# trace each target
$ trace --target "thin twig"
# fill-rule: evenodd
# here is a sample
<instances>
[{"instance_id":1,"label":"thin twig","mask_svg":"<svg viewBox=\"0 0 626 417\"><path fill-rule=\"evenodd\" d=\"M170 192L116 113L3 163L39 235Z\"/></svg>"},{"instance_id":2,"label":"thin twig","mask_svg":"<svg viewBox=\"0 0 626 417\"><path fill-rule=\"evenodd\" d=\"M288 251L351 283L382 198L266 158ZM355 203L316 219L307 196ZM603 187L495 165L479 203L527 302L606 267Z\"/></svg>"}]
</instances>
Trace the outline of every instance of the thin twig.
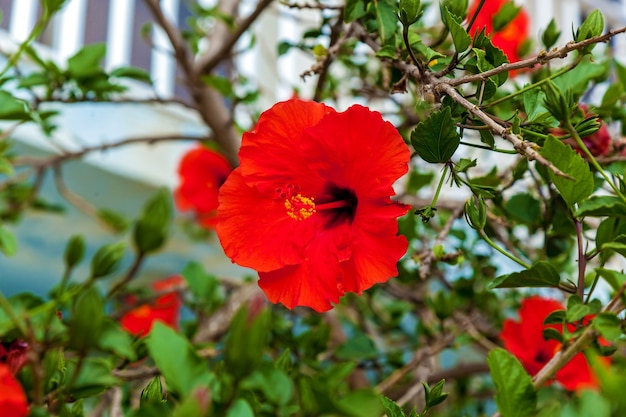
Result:
<instances>
[{"instance_id":1,"label":"thin twig","mask_svg":"<svg viewBox=\"0 0 626 417\"><path fill-rule=\"evenodd\" d=\"M28 156L16 157L13 161L13 166L31 166L35 168L42 168L55 166L67 161L80 158L90 153L95 152L103 151L128 145L142 143L150 145L160 142L167 141L190 141L207 142L213 140L213 138L205 136L179 135L174 135L152 136L130 138L122 140L105 143L84 148L80 150L47 157L36 157Z\"/></svg>"}]
</instances>

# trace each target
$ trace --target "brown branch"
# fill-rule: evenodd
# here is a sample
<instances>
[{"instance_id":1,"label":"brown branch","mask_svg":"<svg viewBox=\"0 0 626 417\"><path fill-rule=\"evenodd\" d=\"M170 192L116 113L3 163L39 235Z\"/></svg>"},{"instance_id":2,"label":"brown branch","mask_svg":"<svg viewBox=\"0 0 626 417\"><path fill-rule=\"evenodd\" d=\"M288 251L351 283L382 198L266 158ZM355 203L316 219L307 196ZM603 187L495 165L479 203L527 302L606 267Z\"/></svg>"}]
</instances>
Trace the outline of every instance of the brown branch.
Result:
<instances>
[{"instance_id":1,"label":"brown branch","mask_svg":"<svg viewBox=\"0 0 626 417\"><path fill-rule=\"evenodd\" d=\"M575 42L571 41L561 48L556 48L549 52L542 51L535 57L519 61L514 63L504 64L496 68L477 74L469 75L452 79L447 79L445 82L452 86L456 86L467 83L482 81L492 76L502 73L532 67L537 64L544 64L549 61L559 58L562 59L568 56L570 52L578 50L590 45L606 42L618 34L626 32L626 26L618 29L610 30L605 34L600 36L590 38L580 42ZM440 74L435 72L434 77L439 78Z\"/></svg>"},{"instance_id":2,"label":"brown branch","mask_svg":"<svg viewBox=\"0 0 626 417\"><path fill-rule=\"evenodd\" d=\"M196 69L193 62L193 58L186 43L181 34L174 24L165 17L158 0L144 0L151 11L156 23L161 26L166 33L172 46L176 60L186 76L186 86L202 118L211 130L216 142L220 145L223 154L234 167L238 165L239 136L235 129L230 111L226 106L223 96L213 88L205 84L201 78L201 72Z\"/></svg>"},{"instance_id":3,"label":"brown branch","mask_svg":"<svg viewBox=\"0 0 626 417\"><path fill-rule=\"evenodd\" d=\"M176 60L186 74L191 74L193 71L193 57L186 42L182 36L181 33L174 23L169 20L164 14L159 0L143 0L151 12L155 19L157 24L164 30L172 46Z\"/></svg>"},{"instance_id":4,"label":"brown branch","mask_svg":"<svg viewBox=\"0 0 626 417\"><path fill-rule=\"evenodd\" d=\"M44 157L38 157L26 156L16 157L13 161L13 166L31 166L35 168L45 168L58 165L69 160L80 158L90 153L94 152L103 151L128 145L142 143L150 145L160 142L167 141L197 141L201 142L214 140L212 138L204 136L180 135L174 135L152 136L130 138L114 142L107 143L86 147L78 151L64 153L59 155Z\"/></svg>"},{"instance_id":5,"label":"brown branch","mask_svg":"<svg viewBox=\"0 0 626 417\"><path fill-rule=\"evenodd\" d=\"M466 99L451 85L444 81L440 81L431 76L429 81L434 83L433 89L436 93L447 95L454 101L462 106L490 127L492 131L511 143L516 151L523 155L530 160L534 160L550 169L555 175L574 180L571 176L563 172L555 166L548 160L537 152L536 148L539 147L534 143L522 140L519 136L513 133L507 128L499 124L479 108Z\"/></svg>"},{"instance_id":6,"label":"brown branch","mask_svg":"<svg viewBox=\"0 0 626 417\"><path fill-rule=\"evenodd\" d=\"M246 17L238 22L235 29L229 33L222 30L214 32L210 40L211 44L220 42L218 48L213 48L206 54L197 60L194 68L195 74L207 74L213 71L217 65L227 57L232 49L239 39L257 19L266 8L271 5L273 0L260 0L253 11ZM234 2L236 6L239 2ZM225 27L224 23L221 24Z\"/></svg>"}]
</instances>

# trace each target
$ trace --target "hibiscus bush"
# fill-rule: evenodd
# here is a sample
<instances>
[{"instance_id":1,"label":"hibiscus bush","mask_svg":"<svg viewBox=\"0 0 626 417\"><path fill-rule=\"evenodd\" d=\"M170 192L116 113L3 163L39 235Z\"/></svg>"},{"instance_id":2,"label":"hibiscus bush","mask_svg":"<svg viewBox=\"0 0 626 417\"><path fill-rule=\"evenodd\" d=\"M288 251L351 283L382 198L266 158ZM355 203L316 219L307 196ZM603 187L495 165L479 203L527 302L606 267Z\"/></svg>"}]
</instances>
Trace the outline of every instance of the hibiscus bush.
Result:
<instances>
[{"instance_id":1,"label":"hibiscus bush","mask_svg":"<svg viewBox=\"0 0 626 417\"><path fill-rule=\"evenodd\" d=\"M171 44L186 95L174 98L136 98L127 87L133 83L153 83L146 71L132 67L103 69L104 45L87 45L64 63L49 59L33 44L65 1L41 0L42 14L29 39L6 53L0 76L0 153L0 248L9 263L21 244L12 227L34 215L63 216L40 195L43 181L51 175L60 194L111 233L111 242L90 252L92 235L82 230L66 231L61 275L43 298L25 282L23 291L7 293L2 284L22 285L7 273L0 275L0 417L314 416L503 416L621 416L626 415L624 341L626 226L626 152L624 147L626 68L612 52L612 40L626 32L626 28L607 28L601 11L590 12L570 34L552 20L536 40L529 31L531 18L521 5L506 0L445 0L364 0L298 2L262 0L238 14L236 2L219 2L211 9L191 1L188 26L182 30L169 20L157 0L143 1ZM133 219L92 205L66 188L62 166L87 155L139 143L155 145L184 139L190 146L179 165L176 188L156 190ZM209 134L129 137L115 142L41 155L19 145L20 129L36 129L54 140L62 112L76 103L144 106L146 111L181 106L205 125ZM290 97L262 109L260 86L239 72L237 54L258 46L243 40L270 6L294 14L317 15L317 23L298 40L276 44L277 54L305 53L316 59ZM189 255L186 266L149 282L145 266L152 257L175 249L167 243L179 231L194 245L219 244L226 258L242 267L240 276L222 276L211 263Z\"/></svg>"}]
</instances>

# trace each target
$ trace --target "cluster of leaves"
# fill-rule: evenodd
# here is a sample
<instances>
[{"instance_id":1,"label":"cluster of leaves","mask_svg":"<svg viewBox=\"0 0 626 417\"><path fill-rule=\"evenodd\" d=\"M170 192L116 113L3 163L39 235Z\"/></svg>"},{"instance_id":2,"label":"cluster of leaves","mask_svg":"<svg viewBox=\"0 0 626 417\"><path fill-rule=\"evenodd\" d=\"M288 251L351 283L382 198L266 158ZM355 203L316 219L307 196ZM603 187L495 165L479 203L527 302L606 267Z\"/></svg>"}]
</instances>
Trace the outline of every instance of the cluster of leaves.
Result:
<instances>
[{"instance_id":1,"label":"cluster of leaves","mask_svg":"<svg viewBox=\"0 0 626 417\"><path fill-rule=\"evenodd\" d=\"M71 236L64 255L65 271L46 299L25 293L0 298L0 341L24 340L29 346L28 362L18 376L32 406L31 416L83 416L108 407L132 416L315 416L322 415L369 416L484 415L497 409L503 417L538 415L622 415L626 409L622 395L624 359L615 353L623 346L624 328L620 314L626 276L611 264L626 257L626 170L619 141L612 142L608 159L593 154L582 139L598 132L601 120L626 130L626 68L595 47L605 26L600 11L591 13L573 35L579 46L561 53L575 55L563 68L551 68L549 51L561 35L553 20L542 34L543 51L525 67L538 66L517 79L511 79L509 59L484 30L471 31L468 1L440 1L440 23L428 26L422 18L427 5L415 0L349 0L341 11L320 5L320 26L306 33L302 42L279 44L279 54L293 47L310 51L318 58L316 99L334 100L348 94L396 109L397 124L416 154L401 198L418 210L400 220L400 232L410 240L409 254L401 261L399 277L360 296L348 296L334 312L323 316L306 311L269 307L240 291L254 283L228 284L193 262L182 271L185 314L180 331L157 322L146 337L132 337L117 321L128 309L126 294L135 292L148 304L152 296L134 284L146 259L163 249L171 234L173 213L168 190L159 190L144 206L133 223L105 209L97 214L122 233L133 227L124 240L101 247L91 257L89 274L76 277L76 267L84 261L88 236ZM44 133L52 133L56 114L41 103L112 101L126 89L120 80L131 79L151 83L145 71L124 67L108 72L101 67L105 45L87 45L62 65L40 58L28 39L9 59L1 78L0 119L18 124L36 123ZM521 296L538 287L550 289L552 296L568 295L567 309L550 315L545 323L559 323L565 330L545 329L545 338L557 340L564 351L592 346L589 356L600 390L572 397L557 386L542 387L512 354L500 348L499 329L508 311L518 308ZM5 137L0 148L0 210L3 222L20 221L28 209L46 205L38 199L38 175L64 161L51 158L51 165L36 165L34 178L19 176L14 167L22 164ZM193 54L200 52L204 33L219 22L235 30L238 21L215 8L196 7L183 36ZM231 103L254 103L259 92L244 79L211 72L200 76L201 81ZM521 11L508 1L492 19L494 30L505 28ZM5 228L0 228L0 249L9 256L17 251L16 240ZM63 5L63 1L43 1L44 12L36 34ZM579 106L596 86L609 84L605 93L584 112ZM441 190L445 182L470 196L466 202L448 198ZM21 54L31 57L34 68L26 73L15 71ZM488 152L507 155L508 162L491 167ZM611 367L603 367L593 354L614 355ZM607 284L610 303L596 293L601 281ZM438 177L436 192L425 202L420 198ZM463 152L469 147L485 151L474 159ZM223 329L201 338L211 324ZM400 100L389 92L407 92Z\"/></svg>"}]
</instances>

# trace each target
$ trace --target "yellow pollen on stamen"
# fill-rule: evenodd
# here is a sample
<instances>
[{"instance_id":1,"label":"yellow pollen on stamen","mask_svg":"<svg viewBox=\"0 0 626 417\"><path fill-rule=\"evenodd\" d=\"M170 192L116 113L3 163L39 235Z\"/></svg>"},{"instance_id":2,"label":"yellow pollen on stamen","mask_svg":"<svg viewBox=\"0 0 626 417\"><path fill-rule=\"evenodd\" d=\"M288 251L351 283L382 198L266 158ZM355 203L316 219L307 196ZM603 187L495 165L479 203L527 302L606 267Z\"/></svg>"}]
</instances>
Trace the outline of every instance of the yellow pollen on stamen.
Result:
<instances>
[{"instance_id":1,"label":"yellow pollen on stamen","mask_svg":"<svg viewBox=\"0 0 626 417\"><path fill-rule=\"evenodd\" d=\"M305 220L315 214L316 210L314 201L314 197L305 197L300 194L296 194L298 195L288 197L285 201L284 204L288 216L293 219L299 221Z\"/></svg>"}]
</instances>

